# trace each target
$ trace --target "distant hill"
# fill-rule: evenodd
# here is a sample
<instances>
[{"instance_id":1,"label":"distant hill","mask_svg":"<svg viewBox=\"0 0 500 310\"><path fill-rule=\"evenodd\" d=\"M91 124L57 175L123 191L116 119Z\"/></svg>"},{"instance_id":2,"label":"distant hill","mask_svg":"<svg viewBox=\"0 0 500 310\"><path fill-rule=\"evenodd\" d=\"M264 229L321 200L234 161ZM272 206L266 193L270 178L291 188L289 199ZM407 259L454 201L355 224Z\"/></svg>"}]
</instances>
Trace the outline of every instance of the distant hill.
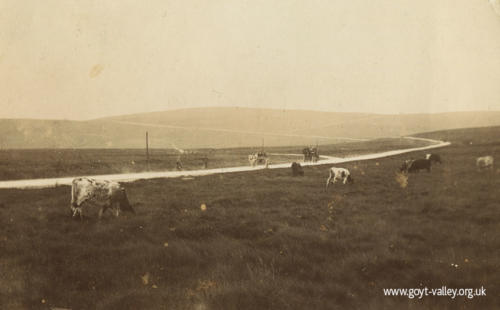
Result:
<instances>
[{"instance_id":1,"label":"distant hill","mask_svg":"<svg viewBox=\"0 0 500 310\"><path fill-rule=\"evenodd\" d=\"M144 148L145 132L149 132L150 148L167 148L234 147L259 146L263 143L268 146L277 146L318 144L330 144L342 141L391 137L396 137L424 132L461 128L491 126L500 126L500 112L463 112L432 114L385 115L360 113L342 113L310 111L240 108L196 108L179 110L118 116L85 121L53 120L0 119L0 148Z\"/></svg>"},{"instance_id":2,"label":"distant hill","mask_svg":"<svg viewBox=\"0 0 500 310\"><path fill-rule=\"evenodd\" d=\"M421 133L415 136L421 137L449 141L454 144L477 145L500 145L500 126L495 126L493 127L463 128L429 132Z\"/></svg>"}]
</instances>

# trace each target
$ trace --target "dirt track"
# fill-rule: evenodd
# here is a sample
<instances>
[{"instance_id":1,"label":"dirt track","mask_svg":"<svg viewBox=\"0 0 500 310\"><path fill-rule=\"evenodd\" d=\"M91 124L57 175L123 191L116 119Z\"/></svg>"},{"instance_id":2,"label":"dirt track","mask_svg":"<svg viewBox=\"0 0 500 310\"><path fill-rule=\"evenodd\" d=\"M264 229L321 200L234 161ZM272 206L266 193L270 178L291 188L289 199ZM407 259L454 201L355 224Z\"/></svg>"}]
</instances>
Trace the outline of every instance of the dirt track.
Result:
<instances>
[{"instance_id":1,"label":"dirt track","mask_svg":"<svg viewBox=\"0 0 500 310\"><path fill-rule=\"evenodd\" d=\"M149 172L122 174L98 175L89 177L100 179L104 179L123 182L129 182L141 179L166 178L187 177L201 176L213 174L237 172L252 171L266 168L263 166L252 167L248 166L241 166L239 167L219 168L199 170L175 171ZM381 158L412 152L444 147L452 143L437 140L409 137L405 138L412 139L424 140L434 144L423 147L396 150L350 157L344 158L339 158L327 156L321 156L323 159L315 163L309 162L301 164L304 166L330 164L336 164L355 161L366 160ZM74 177L64 177L62 178L28 179L23 180L3 181L0 182L0 188L40 188L53 187L59 185L70 185ZM268 169L273 169L288 168L290 163L274 164L269 165Z\"/></svg>"}]
</instances>

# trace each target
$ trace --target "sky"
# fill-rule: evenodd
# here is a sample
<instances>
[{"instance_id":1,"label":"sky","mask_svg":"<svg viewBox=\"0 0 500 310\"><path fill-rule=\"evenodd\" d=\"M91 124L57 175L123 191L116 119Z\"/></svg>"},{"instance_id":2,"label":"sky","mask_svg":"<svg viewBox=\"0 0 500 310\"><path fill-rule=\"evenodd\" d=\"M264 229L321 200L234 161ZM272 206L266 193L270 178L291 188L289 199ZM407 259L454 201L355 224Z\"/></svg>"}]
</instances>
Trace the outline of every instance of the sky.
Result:
<instances>
[{"instance_id":1,"label":"sky","mask_svg":"<svg viewBox=\"0 0 500 310\"><path fill-rule=\"evenodd\" d=\"M500 0L307 0L151 0L147 1L57 0L0 0L0 118L89 119L106 116L194 107L230 106L348 112L387 113L428 113L475 110L500 110Z\"/></svg>"}]
</instances>

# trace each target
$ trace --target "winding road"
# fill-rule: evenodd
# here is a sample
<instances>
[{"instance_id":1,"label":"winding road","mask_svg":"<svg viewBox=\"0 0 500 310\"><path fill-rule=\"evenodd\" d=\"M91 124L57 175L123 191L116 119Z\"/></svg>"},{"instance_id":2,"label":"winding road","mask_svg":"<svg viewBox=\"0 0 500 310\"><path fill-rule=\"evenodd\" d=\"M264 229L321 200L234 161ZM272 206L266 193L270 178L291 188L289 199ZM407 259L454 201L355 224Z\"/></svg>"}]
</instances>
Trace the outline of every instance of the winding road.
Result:
<instances>
[{"instance_id":1,"label":"winding road","mask_svg":"<svg viewBox=\"0 0 500 310\"><path fill-rule=\"evenodd\" d=\"M142 179L165 178L190 177L224 173L252 171L266 168L262 166L253 167L249 166L218 168L198 170L176 171L150 172L118 174L88 176L97 179L103 179L124 182L130 182ZM432 149L444 147L452 143L430 139L411 137L404 137L406 138L426 141L433 144L426 146L388 151L342 158L327 156L322 156L320 161L313 163L311 162L301 163L302 166L306 166L330 164L337 164L349 162L366 160L382 158L412 152ZM30 179L21 180L0 181L0 189L16 188L20 189L35 188L46 188L61 185L70 185L74 177L64 177L60 178ZM290 168L290 163L283 163L281 164L273 164L269 165L268 169ZM285 154L288 155L299 155L297 154Z\"/></svg>"}]
</instances>

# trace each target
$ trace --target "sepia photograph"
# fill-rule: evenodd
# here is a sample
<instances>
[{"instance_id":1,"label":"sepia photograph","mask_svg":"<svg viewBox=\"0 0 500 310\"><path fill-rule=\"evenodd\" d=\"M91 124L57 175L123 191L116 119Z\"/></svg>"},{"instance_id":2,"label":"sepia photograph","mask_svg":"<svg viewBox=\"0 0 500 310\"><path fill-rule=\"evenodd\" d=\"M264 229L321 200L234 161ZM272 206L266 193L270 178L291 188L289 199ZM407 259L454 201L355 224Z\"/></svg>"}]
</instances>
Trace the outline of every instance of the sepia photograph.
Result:
<instances>
[{"instance_id":1,"label":"sepia photograph","mask_svg":"<svg viewBox=\"0 0 500 310\"><path fill-rule=\"evenodd\" d=\"M87 310L133 310L396 309L500 309L500 0L301 0L0 0L0 309Z\"/></svg>"}]
</instances>

